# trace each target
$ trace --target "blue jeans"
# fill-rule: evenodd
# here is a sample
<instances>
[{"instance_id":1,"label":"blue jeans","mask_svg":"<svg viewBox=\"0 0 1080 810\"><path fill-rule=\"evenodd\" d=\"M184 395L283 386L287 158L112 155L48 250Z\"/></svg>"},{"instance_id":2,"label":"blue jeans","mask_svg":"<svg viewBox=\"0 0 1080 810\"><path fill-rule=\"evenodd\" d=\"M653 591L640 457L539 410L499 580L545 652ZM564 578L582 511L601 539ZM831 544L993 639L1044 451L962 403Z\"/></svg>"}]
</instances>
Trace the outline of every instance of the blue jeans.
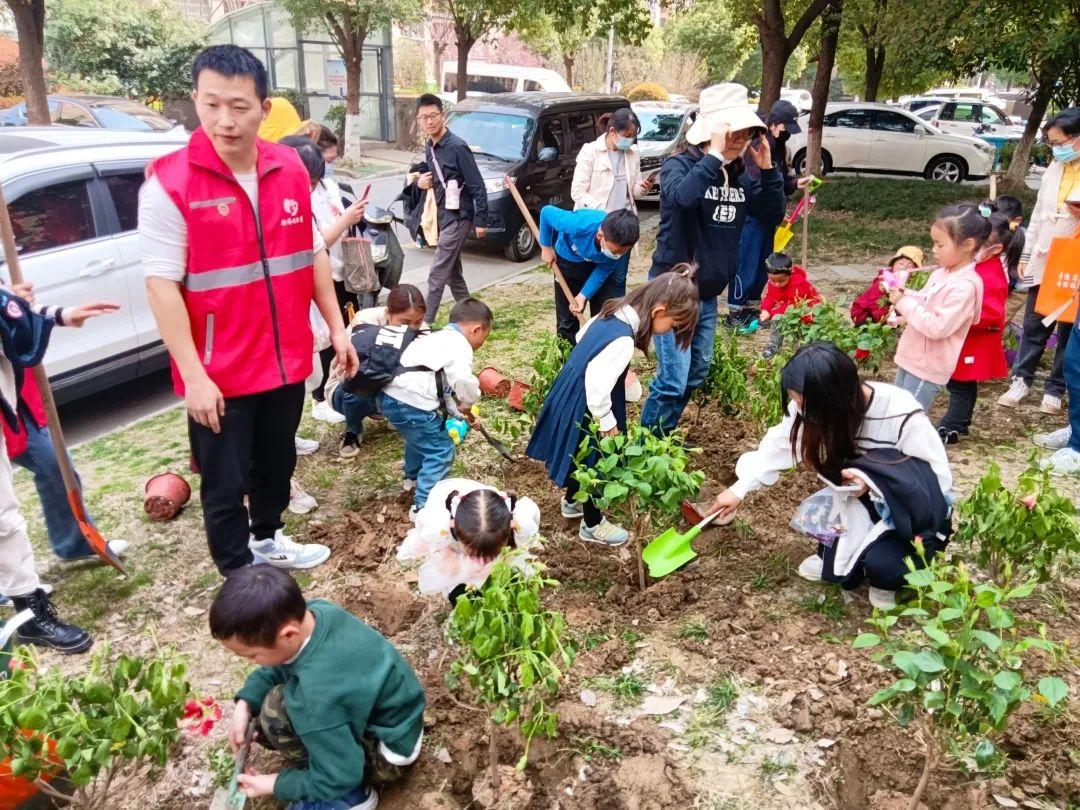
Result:
<instances>
[{"instance_id":1,"label":"blue jeans","mask_svg":"<svg viewBox=\"0 0 1080 810\"><path fill-rule=\"evenodd\" d=\"M901 368L897 370L894 385L911 393L924 411L928 411L939 393L943 386L923 379Z\"/></svg>"},{"instance_id":2,"label":"blue jeans","mask_svg":"<svg viewBox=\"0 0 1080 810\"><path fill-rule=\"evenodd\" d=\"M344 385L338 385L333 392L331 404L335 411L345 416L346 430L359 436L363 434L363 419L378 412L375 395L357 394L346 391Z\"/></svg>"},{"instance_id":3,"label":"blue jeans","mask_svg":"<svg viewBox=\"0 0 1080 810\"><path fill-rule=\"evenodd\" d=\"M30 420L24 420L27 440L27 449L12 461L32 473L44 516L49 540L56 555L62 559L69 560L96 556L88 544L71 510L50 434L47 427L39 428Z\"/></svg>"},{"instance_id":4,"label":"blue jeans","mask_svg":"<svg viewBox=\"0 0 1080 810\"><path fill-rule=\"evenodd\" d=\"M1063 369L1068 395L1068 409L1071 432L1070 440L1068 445L1070 449L1080 452L1080 338L1078 326L1074 323L1073 330L1065 349Z\"/></svg>"},{"instance_id":5,"label":"blue jeans","mask_svg":"<svg viewBox=\"0 0 1080 810\"><path fill-rule=\"evenodd\" d=\"M331 800L310 800L298 801L288 804L286 810L349 810L354 806L367 800L371 790L365 786L353 789L339 799Z\"/></svg>"},{"instance_id":6,"label":"blue jeans","mask_svg":"<svg viewBox=\"0 0 1080 810\"><path fill-rule=\"evenodd\" d=\"M653 430L670 431L677 426L682 413L693 391L704 383L709 371L713 355L717 320L717 301L715 297L700 301L699 318L689 349L680 349L676 344L673 332L655 336L654 343L658 364L657 372L649 387L649 395L641 411L641 424Z\"/></svg>"},{"instance_id":7,"label":"blue jeans","mask_svg":"<svg viewBox=\"0 0 1080 810\"><path fill-rule=\"evenodd\" d=\"M444 426L442 416L436 411L425 411L400 401L381 392L378 399L379 408L386 420L398 431L404 442L404 478L417 481L414 497L414 505L418 510L424 506L432 488L448 474L454 458L455 446Z\"/></svg>"},{"instance_id":8,"label":"blue jeans","mask_svg":"<svg viewBox=\"0 0 1080 810\"><path fill-rule=\"evenodd\" d=\"M737 272L728 289L728 302L730 307L740 309L760 302L762 292L767 281L764 263L772 248L771 237L766 228L754 217L747 216L740 238Z\"/></svg>"}]
</instances>

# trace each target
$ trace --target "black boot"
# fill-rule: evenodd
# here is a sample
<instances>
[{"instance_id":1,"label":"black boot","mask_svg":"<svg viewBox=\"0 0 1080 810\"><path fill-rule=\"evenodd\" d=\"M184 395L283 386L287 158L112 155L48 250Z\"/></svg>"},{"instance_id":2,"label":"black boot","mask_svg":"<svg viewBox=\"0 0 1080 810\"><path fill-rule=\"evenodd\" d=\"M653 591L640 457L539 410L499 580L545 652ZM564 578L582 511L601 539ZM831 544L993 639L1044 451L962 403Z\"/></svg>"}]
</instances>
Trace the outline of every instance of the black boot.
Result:
<instances>
[{"instance_id":1,"label":"black boot","mask_svg":"<svg viewBox=\"0 0 1080 810\"><path fill-rule=\"evenodd\" d=\"M17 613L27 609L32 610L33 618L23 624L16 633L20 642L53 648L64 654L71 654L84 652L92 646L93 641L89 633L79 627L61 622L47 594L39 588L27 596L11 598Z\"/></svg>"}]
</instances>

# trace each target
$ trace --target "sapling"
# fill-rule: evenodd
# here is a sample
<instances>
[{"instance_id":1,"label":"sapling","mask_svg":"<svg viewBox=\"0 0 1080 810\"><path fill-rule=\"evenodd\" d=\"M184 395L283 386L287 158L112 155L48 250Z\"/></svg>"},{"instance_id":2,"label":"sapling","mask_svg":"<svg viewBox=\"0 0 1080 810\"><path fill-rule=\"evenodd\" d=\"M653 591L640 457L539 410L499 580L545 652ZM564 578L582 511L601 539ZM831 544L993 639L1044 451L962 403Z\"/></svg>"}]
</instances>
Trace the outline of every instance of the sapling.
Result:
<instances>
[{"instance_id":1,"label":"sapling","mask_svg":"<svg viewBox=\"0 0 1080 810\"><path fill-rule=\"evenodd\" d=\"M801 304L791 307L774 322L773 328L780 330L792 350L812 341L825 341L833 343L843 351L847 353L861 366L876 372L884 360L893 354L897 341L897 331L887 325L870 320L856 326L850 320L846 306L824 301L817 304Z\"/></svg>"},{"instance_id":2,"label":"sapling","mask_svg":"<svg viewBox=\"0 0 1080 810\"><path fill-rule=\"evenodd\" d=\"M704 471L690 471L690 454L701 451L686 448L681 433L656 434L638 424L630 426L627 433L601 437L593 421L574 458L575 468L572 474L580 487L575 499L581 503L591 498L599 509L612 511L629 519L636 544L639 585L643 591L646 583L641 551L643 539L656 519L671 519L678 515L682 500L696 497L705 478Z\"/></svg>"},{"instance_id":3,"label":"sapling","mask_svg":"<svg viewBox=\"0 0 1080 810\"><path fill-rule=\"evenodd\" d=\"M923 769L908 810L916 810L936 769L948 758L955 758L983 770L999 758L994 739L1002 735L1011 714L1034 694L1024 669L1024 656L1033 648L1047 653L1054 662L1062 653L1062 648L1046 638L1044 625L1037 625L1033 636L1022 632L1009 603L1030 595L1036 586L1035 578L1016 585L973 582L964 563L952 564L938 557L919 570L908 560L907 584L915 591L915 600L888 613L877 612L867 621L877 631L860 634L853 642L854 648L879 648L872 657L901 677L869 698L869 705L886 707L903 728L914 724L925 748ZM1040 678L1034 693L1038 702L1053 708L1065 699L1068 687L1059 677Z\"/></svg>"},{"instance_id":4,"label":"sapling","mask_svg":"<svg viewBox=\"0 0 1080 810\"><path fill-rule=\"evenodd\" d=\"M0 760L10 759L11 774L35 782L40 791L61 804L82 810L94 810L115 806L115 795L130 781L140 776L147 766L164 767L170 747L180 738L180 722L190 693L185 663L168 649L147 657L113 656L107 646L95 653L85 674L77 678L54 667L42 668L30 648L19 649L9 678L0 681ZM62 771L75 788L72 795L60 792L48 781Z\"/></svg>"},{"instance_id":5,"label":"sapling","mask_svg":"<svg viewBox=\"0 0 1080 810\"><path fill-rule=\"evenodd\" d=\"M456 690L463 680L469 683L476 703L489 708L490 743L489 751L492 788L497 792L499 788L497 730L499 726L518 726L525 741L525 750L517 764L518 770L524 770L531 741L538 733L553 738L557 727L557 716L551 708L565 674L574 661L576 651L561 613L545 610L541 600L541 588L557 586L558 582L543 576L543 566L532 560L525 562L514 557L521 552L505 551L482 587L468 590L457 601L448 625L449 636L460 644L461 654L451 665L446 684Z\"/></svg>"},{"instance_id":6,"label":"sapling","mask_svg":"<svg viewBox=\"0 0 1080 810\"><path fill-rule=\"evenodd\" d=\"M1048 470L1042 469L1033 456L1014 489L1007 489L1002 482L1000 469L996 463L992 463L971 494L956 505L960 521L954 540L973 549L975 562L986 569L995 580L1000 580L1007 563L1015 570L1029 571L1043 583L1050 579L1056 562L1071 555L1080 555L1080 534L1075 505L1054 487Z\"/></svg>"}]
</instances>

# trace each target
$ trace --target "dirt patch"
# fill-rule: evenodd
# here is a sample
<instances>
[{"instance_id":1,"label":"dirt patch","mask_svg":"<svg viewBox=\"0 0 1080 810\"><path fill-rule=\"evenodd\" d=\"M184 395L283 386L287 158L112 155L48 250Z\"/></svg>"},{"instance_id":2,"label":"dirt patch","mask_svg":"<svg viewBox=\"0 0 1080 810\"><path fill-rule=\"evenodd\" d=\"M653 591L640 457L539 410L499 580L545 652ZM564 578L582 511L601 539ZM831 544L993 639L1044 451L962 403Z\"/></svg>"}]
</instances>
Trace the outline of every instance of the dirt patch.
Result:
<instances>
[{"instance_id":1,"label":"dirt patch","mask_svg":"<svg viewBox=\"0 0 1080 810\"><path fill-rule=\"evenodd\" d=\"M415 594L405 582L390 582L379 580L371 580L357 588L344 591L338 596L345 608L362 619L388 637L393 637L403 630L412 627L424 612L426 603Z\"/></svg>"}]
</instances>

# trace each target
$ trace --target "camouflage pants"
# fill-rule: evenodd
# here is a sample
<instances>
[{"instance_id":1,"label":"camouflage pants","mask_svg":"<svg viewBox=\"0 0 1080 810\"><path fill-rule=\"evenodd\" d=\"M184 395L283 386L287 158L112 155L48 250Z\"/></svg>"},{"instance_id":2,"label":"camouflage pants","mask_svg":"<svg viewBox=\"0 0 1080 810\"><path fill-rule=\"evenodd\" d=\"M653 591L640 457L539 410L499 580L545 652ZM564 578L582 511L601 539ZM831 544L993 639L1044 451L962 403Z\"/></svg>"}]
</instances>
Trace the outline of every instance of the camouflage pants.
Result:
<instances>
[{"instance_id":1,"label":"camouflage pants","mask_svg":"<svg viewBox=\"0 0 1080 810\"><path fill-rule=\"evenodd\" d=\"M259 716L259 741L282 755L291 766L300 768L307 767L308 755L287 714L284 698L284 686L276 685L270 689L263 701ZM365 755L365 770L364 785L377 785L398 780L403 776L405 768L389 763L379 750L379 740L372 735L363 735L361 742Z\"/></svg>"}]
</instances>

